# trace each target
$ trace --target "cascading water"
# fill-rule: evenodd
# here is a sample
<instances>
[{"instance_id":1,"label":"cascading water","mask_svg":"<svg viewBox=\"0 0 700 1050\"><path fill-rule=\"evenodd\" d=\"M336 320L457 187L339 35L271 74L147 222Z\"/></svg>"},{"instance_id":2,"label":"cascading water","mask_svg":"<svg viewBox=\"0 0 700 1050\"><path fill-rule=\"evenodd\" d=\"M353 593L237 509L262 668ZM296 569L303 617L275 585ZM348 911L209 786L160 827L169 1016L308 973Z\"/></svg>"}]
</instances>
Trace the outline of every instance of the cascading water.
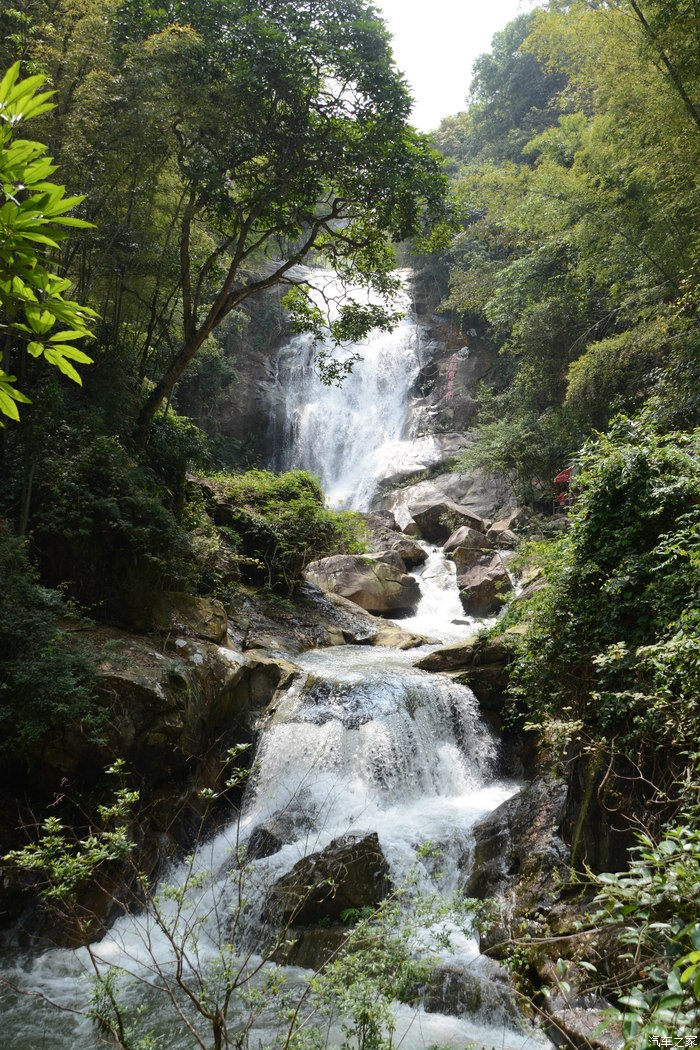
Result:
<instances>
[{"instance_id":1,"label":"cascading water","mask_svg":"<svg viewBox=\"0 0 700 1050\"><path fill-rule=\"evenodd\" d=\"M279 350L276 366L277 384L283 395L272 413L270 425L274 470L305 469L319 478L330 505L366 511L379 479L403 467L420 470L424 461L416 458L416 448L406 431L411 387L420 367L420 328L411 317L409 296L403 292L395 305L406 313L393 333L376 333L364 342L337 352L341 360L357 352L362 356L341 386L323 384L316 371L314 341L308 336L297 336ZM340 289L331 272L318 271L313 282L325 288L328 295L334 298Z\"/></svg>"},{"instance_id":2,"label":"cascading water","mask_svg":"<svg viewBox=\"0 0 700 1050\"><path fill-rule=\"evenodd\" d=\"M120 918L89 958L85 949L46 952L38 958L17 960L4 974L14 988L4 1003L4 1029L12 1050L86 1050L109 1045L82 1013L88 995L83 974L112 965L138 977L133 994L147 1017L142 1028L173 1050L213 1046L190 1012L178 994L168 991L168 977L181 962L195 987L206 972L215 984L231 969L246 973L262 965L257 953L266 935L261 919L268 890L300 860L348 833L376 833L396 887L408 879L421 890L434 891L434 855L439 855L442 893L456 889L475 822L518 789L492 778L495 744L480 720L473 693L449 679L417 670L413 665L424 649L403 651L363 646L339 646L294 657L300 673L264 723L241 818L198 851L192 863L173 870L167 880L174 886L159 899L159 919L147 911ZM333 410L318 407L319 391L315 382L298 379L292 404L297 424L289 430L286 464L310 466L352 504L362 503L374 482L368 465L386 443L401 437L413 350L404 349L393 357L383 336L365 347L365 360L376 360L371 393L365 385L358 408L359 393L332 392ZM475 1016L452 1017L396 1004L394 1047L422 1050L432 1046L519 1049L543 1045L539 1036L518 1027L511 1011L500 1009L498 997L484 995L485 1008ZM452 565L433 549L419 575L424 596L415 616L400 625L447 642L466 636L475 626L461 612ZM230 1007L231 1045L269 1050L285 1044L279 1033L279 1015L260 1008L252 1021L250 1003L234 998ZM460 968L478 976L482 965L475 937L457 932L450 956L449 981ZM238 860L240 848L262 832L269 836L268 853L242 869ZM331 413L337 439L310 435ZM297 970L287 970L287 986L298 996L305 985ZM389 358L402 382L378 378ZM378 419L394 421L378 434L369 433ZM330 1029L329 1046L339 1046L342 1039ZM44 1000L59 1004L61 1013L52 1012ZM382 406L369 403L376 394Z\"/></svg>"}]
</instances>

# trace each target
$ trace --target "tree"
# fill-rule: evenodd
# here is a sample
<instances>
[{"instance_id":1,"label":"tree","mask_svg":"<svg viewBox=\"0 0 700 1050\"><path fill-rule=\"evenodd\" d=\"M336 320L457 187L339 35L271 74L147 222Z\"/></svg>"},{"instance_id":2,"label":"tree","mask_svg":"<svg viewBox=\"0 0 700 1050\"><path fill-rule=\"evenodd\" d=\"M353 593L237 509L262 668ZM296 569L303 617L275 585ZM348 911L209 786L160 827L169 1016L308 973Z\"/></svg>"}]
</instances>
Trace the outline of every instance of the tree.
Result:
<instances>
[{"instance_id":1,"label":"tree","mask_svg":"<svg viewBox=\"0 0 700 1050\"><path fill-rule=\"evenodd\" d=\"M94 311L62 296L71 286L71 281L54 272L49 257L51 252L66 235L65 227L88 227L88 222L65 214L82 201L82 197L67 197L65 188L48 180L56 170L42 143L16 138L16 130L21 124L52 109L54 104L48 101L53 92L41 92L42 75L19 80L19 63L14 63L0 83L0 332L5 336L0 375L0 413L14 420L19 420L18 403L27 403L30 399L14 385L18 378L8 370L17 365L24 373L27 354L34 358L42 358L79 384L81 379L72 362L87 364L92 360L73 344L91 335L89 321L97 316Z\"/></svg>"},{"instance_id":2,"label":"tree","mask_svg":"<svg viewBox=\"0 0 700 1050\"><path fill-rule=\"evenodd\" d=\"M172 200L179 256L178 292L181 312L180 340L157 376L138 417L138 437L143 444L150 422L208 336L229 313L251 296L276 285L291 287L304 284L295 268L313 253L333 265L342 277L388 297L396 285L390 275L395 262L387 243L421 233L426 219L434 224L443 216L445 186L439 158L407 123L411 98L393 63L386 30L365 0L270 0L265 4L241 0L215 0L208 4L175 3L165 10L144 4L123 5L118 13L129 75L142 93L142 105L157 98L162 130L179 188ZM391 323L391 311L345 303L334 329L338 338L359 338L378 323ZM293 301L301 324L318 324L318 313L299 295Z\"/></svg>"}]
</instances>

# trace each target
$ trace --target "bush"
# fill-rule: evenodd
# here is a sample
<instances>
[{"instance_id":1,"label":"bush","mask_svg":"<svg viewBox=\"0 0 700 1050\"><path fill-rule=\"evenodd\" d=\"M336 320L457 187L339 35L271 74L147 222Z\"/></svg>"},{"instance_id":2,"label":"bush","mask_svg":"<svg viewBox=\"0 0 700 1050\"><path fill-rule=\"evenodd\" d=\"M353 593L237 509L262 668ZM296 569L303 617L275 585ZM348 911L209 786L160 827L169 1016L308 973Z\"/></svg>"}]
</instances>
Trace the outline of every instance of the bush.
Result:
<instances>
[{"instance_id":1,"label":"bush","mask_svg":"<svg viewBox=\"0 0 700 1050\"><path fill-rule=\"evenodd\" d=\"M700 884L700 833L691 813L685 813L683 822L666 828L660 841L655 842L646 834L638 835L638 845L632 849L629 872L602 874L596 878L598 911L591 916L593 923L612 926L618 933L621 950L616 954L615 967L622 976L604 991L615 994L618 1005L611 1018L621 1022L625 1050L646 1050L648 1046L694 1045L700 1018L700 922L698 918L698 888Z\"/></svg>"},{"instance_id":2,"label":"bush","mask_svg":"<svg viewBox=\"0 0 700 1050\"><path fill-rule=\"evenodd\" d=\"M700 561L700 433L658 436L649 426L621 418L609 433L584 447L575 485L580 488L568 535L550 549L545 570L550 585L537 594L525 612L530 626L513 668L515 693L527 713L548 719L567 709L591 736L605 740L615 735L632 758L643 748L695 749L700 735L700 580L698 569Z\"/></svg>"},{"instance_id":3,"label":"bush","mask_svg":"<svg viewBox=\"0 0 700 1050\"><path fill-rule=\"evenodd\" d=\"M37 744L56 731L80 722L84 730L96 732L100 726L99 710L96 704L96 678L91 660L69 640L67 633L59 629L58 618L68 614L60 595L40 586L28 561L25 546L11 534L0 520L0 576L3 581L0 599L0 754L4 757L26 757Z\"/></svg>"},{"instance_id":4,"label":"bush","mask_svg":"<svg viewBox=\"0 0 700 1050\"><path fill-rule=\"evenodd\" d=\"M163 504L164 492L152 475L131 459L116 437L87 435L84 441L77 432L58 433L52 455L43 466L41 480L38 485L33 534L45 580L51 585L65 584L74 598L103 617L148 627L151 607L159 589L176 584L188 572L189 552L186 535Z\"/></svg>"},{"instance_id":5,"label":"bush","mask_svg":"<svg viewBox=\"0 0 700 1050\"><path fill-rule=\"evenodd\" d=\"M228 502L233 506L229 522L239 538L242 552L248 558L258 562L264 571L266 583L273 588L291 591L306 565L313 560L336 553L363 551L364 526L359 516L351 512L330 510L325 505L324 494L317 480L304 471L296 470L277 475L267 471L255 470L238 476L220 476L217 481Z\"/></svg>"}]
</instances>

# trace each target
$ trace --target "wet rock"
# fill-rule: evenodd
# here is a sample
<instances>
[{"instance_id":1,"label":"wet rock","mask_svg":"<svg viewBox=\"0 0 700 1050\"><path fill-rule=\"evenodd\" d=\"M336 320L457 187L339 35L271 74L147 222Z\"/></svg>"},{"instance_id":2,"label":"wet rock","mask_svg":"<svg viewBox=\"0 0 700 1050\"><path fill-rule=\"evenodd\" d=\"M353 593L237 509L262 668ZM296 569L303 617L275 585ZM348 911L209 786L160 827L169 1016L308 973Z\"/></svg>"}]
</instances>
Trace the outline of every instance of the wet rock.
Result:
<instances>
[{"instance_id":1,"label":"wet rock","mask_svg":"<svg viewBox=\"0 0 700 1050\"><path fill-rule=\"evenodd\" d=\"M416 664L418 668L429 671L468 670L486 665L505 667L511 656L511 650L506 640L502 637L491 638L483 635L475 634L466 639L434 651L419 660Z\"/></svg>"},{"instance_id":2,"label":"wet rock","mask_svg":"<svg viewBox=\"0 0 700 1050\"><path fill-rule=\"evenodd\" d=\"M437 966L431 973L424 996L424 1008L427 1013L441 1013L458 1017L467 1016L493 1025L506 1024L517 1026L522 1019L514 1002L514 995L508 973L493 960L481 956L471 964L447 963Z\"/></svg>"},{"instance_id":3,"label":"wet rock","mask_svg":"<svg viewBox=\"0 0 700 1050\"><path fill-rule=\"evenodd\" d=\"M486 523L480 516L465 506L460 505L446 499L433 501L428 501L409 505L411 517L422 537L430 542L442 544L452 535L456 528L463 526L468 526L481 534L486 531Z\"/></svg>"},{"instance_id":4,"label":"wet rock","mask_svg":"<svg viewBox=\"0 0 700 1050\"><path fill-rule=\"evenodd\" d=\"M411 505L427 501L447 500L470 509L483 518L502 517L502 508L513 505L512 493L508 482L501 478L487 477L476 471L468 475L445 472L431 479L393 490L377 497L375 504L376 509L391 511L395 516L398 527L404 532L411 517L409 509Z\"/></svg>"},{"instance_id":5,"label":"wet rock","mask_svg":"<svg viewBox=\"0 0 700 1050\"><path fill-rule=\"evenodd\" d=\"M283 840L267 827L260 825L253 830L248 840L246 851L246 857L247 861L253 861L265 858L272 855L280 850L284 844Z\"/></svg>"},{"instance_id":6,"label":"wet rock","mask_svg":"<svg viewBox=\"0 0 700 1050\"><path fill-rule=\"evenodd\" d=\"M445 543L443 548L446 553L454 552L457 548L475 549L481 551L488 549L493 549L494 545L493 540L489 538L489 535L468 525L461 526L450 535Z\"/></svg>"},{"instance_id":7,"label":"wet rock","mask_svg":"<svg viewBox=\"0 0 700 1050\"><path fill-rule=\"evenodd\" d=\"M285 965L296 966L318 972L331 960L341 952L350 932L347 927L339 925L329 927L305 928L292 927L287 931L284 945L275 955L275 960Z\"/></svg>"},{"instance_id":8,"label":"wet rock","mask_svg":"<svg viewBox=\"0 0 700 1050\"><path fill-rule=\"evenodd\" d=\"M309 565L304 575L307 580L326 592L338 594L349 599L367 611L376 614L408 615L414 611L420 599L420 589L417 581L406 573L400 555L395 552L386 552L380 555L339 555L319 560Z\"/></svg>"},{"instance_id":9,"label":"wet rock","mask_svg":"<svg viewBox=\"0 0 700 1050\"><path fill-rule=\"evenodd\" d=\"M294 603L265 599L259 593L240 591L228 609L230 643L248 655L255 649L294 655L312 648L348 644L371 644L384 621L373 616L351 601L333 593L325 593L311 582L304 582L296 589Z\"/></svg>"},{"instance_id":10,"label":"wet rock","mask_svg":"<svg viewBox=\"0 0 700 1050\"><path fill-rule=\"evenodd\" d=\"M561 1043L563 1035L566 1039L566 1045L582 1050L621 1050L625 1042L619 1022L609 1023L610 1004L604 1003L597 1007L578 1005L570 1005L558 998L546 1006L546 1010L554 1026L553 1036Z\"/></svg>"},{"instance_id":11,"label":"wet rock","mask_svg":"<svg viewBox=\"0 0 700 1050\"><path fill-rule=\"evenodd\" d=\"M428 556L424 548L406 536L402 536L390 544L390 550L394 551L399 554L406 569L409 571L416 568L420 565L424 564Z\"/></svg>"},{"instance_id":12,"label":"wet rock","mask_svg":"<svg viewBox=\"0 0 700 1050\"><path fill-rule=\"evenodd\" d=\"M470 567L463 573L458 575L457 581L460 592L460 598L465 613L476 616L491 616L498 612L506 602L508 594L513 588L501 556L495 555Z\"/></svg>"},{"instance_id":13,"label":"wet rock","mask_svg":"<svg viewBox=\"0 0 700 1050\"><path fill-rule=\"evenodd\" d=\"M224 791L228 776L226 754L229 747L251 740L255 711L270 702L276 689L299 671L284 661L259 661L206 641L189 638L169 638L166 649L161 637L146 638L103 626L82 632L100 654L99 672L102 697L107 717L102 740L98 744L84 733L81 725L68 725L37 750L32 763L32 806L37 811L53 803L56 791L68 796L80 792L90 802L111 801L111 785L105 786L102 771L118 756L124 759L134 786L140 790L140 807L130 832L137 844L131 863L112 865L99 884L87 882L81 887L79 904L96 936L114 916L117 900L133 902L133 872L159 873L178 851L191 848L206 819L212 827L218 812L201 794ZM0 888L0 928L19 920L16 937L47 936L57 943L73 943L74 928L60 928L51 914L37 909L33 883L23 880ZM24 836L9 826L3 829L2 852L24 845ZM55 812L69 825L76 821L76 811L67 805L64 814L60 798ZM17 811L14 822L20 823L24 816Z\"/></svg>"},{"instance_id":14,"label":"wet rock","mask_svg":"<svg viewBox=\"0 0 700 1050\"><path fill-rule=\"evenodd\" d=\"M520 916L532 911L546 912L555 899L556 872L565 872L569 859L569 852L560 835L566 792L565 784L554 778L543 778L528 785L517 795L503 803L474 827L474 846L463 862L468 872L462 886L465 896L483 899L499 894L506 895L512 903L515 895L514 909Z\"/></svg>"},{"instance_id":15,"label":"wet rock","mask_svg":"<svg viewBox=\"0 0 700 1050\"><path fill-rule=\"evenodd\" d=\"M154 625L157 629L181 635L192 635L219 644L225 641L227 633L227 617L224 605L219 600L197 597L184 592L166 592L157 599L153 612Z\"/></svg>"},{"instance_id":16,"label":"wet rock","mask_svg":"<svg viewBox=\"0 0 700 1050\"><path fill-rule=\"evenodd\" d=\"M350 834L332 841L326 849L304 858L296 864L292 870L270 889L265 906L266 917L283 925L306 926L339 919L346 910L377 906L386 896L391 888L388 865L380 847L377 833L365 835Z\"/></svg>"},{"instance_id":17,"label":"wet rock","mask_svg":"<svg viewBox=\"0 0 700 1050\"><path fill-rule=\"evenodd\" d=\"M464 640L434 651L417 662L416 666L426 671L450 673L458 682L471 688L477 699L481 712L493 730L503 735L502 712L506 697L509 677L508 667L512 657L512 643L509 635L491 638L476 634ZM501 756L505 759L504 770L517 767L523 756L522 742L508 735L505 741L502 736Z\"/></svg>"}]
</instances>

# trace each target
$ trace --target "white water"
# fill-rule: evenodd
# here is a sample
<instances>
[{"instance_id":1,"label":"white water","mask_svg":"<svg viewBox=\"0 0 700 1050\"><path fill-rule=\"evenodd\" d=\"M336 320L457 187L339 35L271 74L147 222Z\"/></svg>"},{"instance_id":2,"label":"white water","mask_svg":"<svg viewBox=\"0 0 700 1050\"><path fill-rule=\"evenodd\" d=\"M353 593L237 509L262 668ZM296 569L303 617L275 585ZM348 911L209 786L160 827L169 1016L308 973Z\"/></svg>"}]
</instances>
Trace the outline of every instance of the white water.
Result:
<instances>
[{"instance_id":1,"label":"white water","mask_svg":"<svg viewBox=\"0 0 700 1050\"><path fill-rule=\"evenodd\" d=\"M410 388L420 368L420 329L411 318L409 296L403 292L395 306L406 314L393 333L375 333L365 341L338 352L340 360L356 352L362 357L340 387L322 383L315 369L313 340L307 336L295 337L279 351L276 368L277 380L284 393L284 418L273 420L274 465L277 470L306 469L318 477L331 505L361 510L368 509L378 479L401 468L422 469L426 451L416 460L417 450L406 431ZM339 290L331 272L319 272L314 280L334 295Z\"/></svg>"},{"instance_id":2,"label":"white water","mask_svg":"<svg viewBox=\"0 0 700 1050\"><path fill-rule=\"evenodd\" d=\"M186 956L185 972L195 985L200 974L226 965L248 973L260 964L261 913L268 888L302 858L348 832L376 832L397 886L410 876L420 890L451 893L459 883L460 865L469 848L473 825L518 788L492 778L495 743L481 723L472 692L446 678L419 671L413 665L422 650L408 652L363 646L345 646L309 652L296 659L302 673L276 706L263 731L241 818L198 850L192 863L172 870L167 881L184 892L161 897L159 922L148 912L122 917L92 952L100 968L115 965L138 978L126 1000L144 1011L140 1027L164 1038L155 1045L173 1050L192 1050L196 1042L177 1012L182 1002L165 994L178 951ZM92 965L86 950L45 952L40 957L16 958L4 971L14 988L3 1000L4 1046L19 1050L89 1050L108 1045L83 1013L89 991L86 977ZM394 1046L409 1050L426 1050L431 1047L519 1050L543 1046L541 1036L517 1027L510 1016L491 1010L469 1018L450 1017L396 1004ZM372 431L378 417L373 410L327 429L323 441L304 428L321 410L307 410L298 392L299 441L310 441L318 453L319 473L328 470L337 494L360 503L373 484L369 463L387 448L388 432L356 434L362 423ZM447 643L472 633L477 621L464 617L454 580L454 566L433 548L418 574L424 596L415 616L399 625ZM261 826L274 832L282 846L243 874L236 860L238 848ZM269 994L270 1011L258 1011L248 1039L251 1050L270 1050L279 1044L279 1025L272 1008L283 992ZM452 947L442 955L472 974L483 967L476 938L454 926ZM400 433L402 415L407 385L384 383L380 419L392 421L394 438ZM290 967L285 974L291 1002L303 992L306 975ZM232 1032L246 1018L244 1004L235 1001L230 1010ZM376 357L375 376L390 355L384 342ZM238 916L240 936L232 938L232 916ZM337 1028L330 1031L330 1046L342 1042ZM37 994L60 1006L60 1013L33 995ZM427 928L415 936L430 941L433 932Z\"/></svg>"}]
</instances>

